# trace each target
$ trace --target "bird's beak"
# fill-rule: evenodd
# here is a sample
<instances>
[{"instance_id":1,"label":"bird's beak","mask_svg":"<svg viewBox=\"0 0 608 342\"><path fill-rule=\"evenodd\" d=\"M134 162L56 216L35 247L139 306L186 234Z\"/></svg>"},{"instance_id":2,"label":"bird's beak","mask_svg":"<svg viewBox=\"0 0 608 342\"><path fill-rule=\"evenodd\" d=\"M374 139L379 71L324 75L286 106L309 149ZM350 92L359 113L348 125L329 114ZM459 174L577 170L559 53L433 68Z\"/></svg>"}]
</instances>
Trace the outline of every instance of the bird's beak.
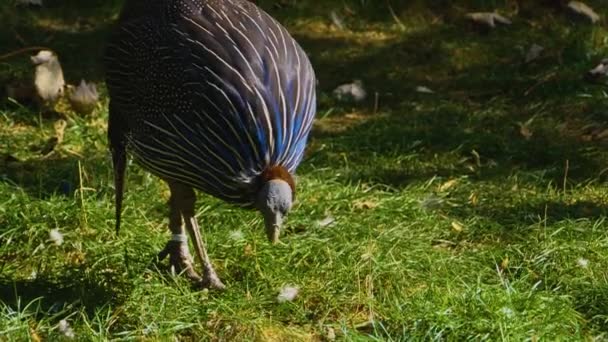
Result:
<instances>
[{"instance_id":1,"label":"bird's beak","mask_svg":"<svg viewBox=\"0 0 608 342\"><path fill-rule=\"evenodd\" d=\"M269 240L272 244L276 244L279 240L280 231L282 224L283 218L280 213L272 213L264 216L266 233Z\"/></svg>"}]
</instances>

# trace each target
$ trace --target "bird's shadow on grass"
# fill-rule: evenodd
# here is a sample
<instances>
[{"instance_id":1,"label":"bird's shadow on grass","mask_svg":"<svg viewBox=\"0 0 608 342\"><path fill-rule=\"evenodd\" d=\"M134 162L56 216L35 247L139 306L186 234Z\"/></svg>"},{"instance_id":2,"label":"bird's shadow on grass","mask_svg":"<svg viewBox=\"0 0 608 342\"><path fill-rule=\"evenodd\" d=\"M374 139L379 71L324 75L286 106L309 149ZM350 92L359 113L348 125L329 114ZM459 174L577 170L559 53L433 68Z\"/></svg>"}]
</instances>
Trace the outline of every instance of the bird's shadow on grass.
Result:
<instances>
[{"instance_id":1,"label":"bird's shadow on grass","mask_svg":"<svg viewBox=\"0 0 608 342\"><path fill-rule=\"evenodd\" d=\"M23 191L30 197L40 199L47 199L53 196L61 196L72 197L77 190L81 188L81 184L85 184L90 187L104 182L105 176L100 179L99 175L106 175L109 180L111 176L108 166L109 160L105 159L98 153L92 153L82 152L86 157L73 155L62 152L52 152L46 157L33 157L23 160L19 160L7 154L0 156L0 181L11 185ZM107 193L101 189L96 192L96 196L102 197Z\"/></svg>"},{"instance_id":2,"label":"bird's shadow on grass","mask_svg":"<svg viewBox=\"0 0 608 342\"><path fill-rule=\"evenodd\" d=\"M514 205L493 201L484 205L463 207L443 210L443 213L463 222L472 217L480 217L484 219L483 223L466 234L456 234L457 239L471 241L488 241L492 238L500 238L501 243L512 240L525 240L530 233L532 226L555 227L557 223L564 221L589 220L596 221L608 216L608 204L589 201L582 201L568 202L556 200L549 200L537 199ZM552 233L549 229L547 233Z\"/></svg>"},{"instance_id":3,"label":"bird's shadow on grass","mask_svg":"<svg viewBox=\"0 0 608 342\"><path fill-rule=\"evenodd\" d=\"M68 196L72 196L75 190L79 188L79 158L75 157L65 157L42 159L34 158L24 161L16 160L9 155L5 155L0 163L0 181L7 183L23 190L30 196L35 198L44 199L54 195Z\"/></svg>"},{"instance_id":4,"label":"bird's shadow on grass","mask_svg":"<svg viewBox=\"0 0 608 342\"><path fill-rule=\"evenodd\" d=\"M530 33L528 26L484 33L473 32L465 33L448 25L430 27L387 41L361 43L354 39L304 35L298 38L310 55L317 72L322 93L328 94L337 84L359 78L367 84L369 96L363 104L344 104L321 96L320 108L332 107L338 110L326 118L335 119L357 113L360 120L336 131L315 129L311 141L318 146L331 143L332 148L320 153L326 155L314 160L320 167L330 167L337 162L328 155L341 150L351 159L352 171L341 173L346 184L359 181L402 188L417 180L427 179L435 175L444 176L472 175L483 180L500 179L519 169L546 172L548 179L557 180L563 177L565 161L569 162L569 180L579 181L598 176L604 161L594 153L584 154L582 150L600 150L602 144L596 141L584 142L575 134L559 134L556 126L588 117L607 108L598 98L581 100L576 93L598 91L597 87L585 83L582 76L586 70L587 50L583 42L594 33L589 26L571 29L550 42L539 32ZM411 154L415 161L434 156L451 155L463 160L471 158L471 153L479 154L480 162L498 167L479 167L473 173L466 167L461 167L450 160L424 161L427 165L412 167L406 165L377 165L369 168L370 156L389 159ZM503 46L531 45L537 39L548 44L547 54L536 63L523 64L524 52ZM533 125L531 137L522 137L521 124L537 116L541 118L531 122L543 122L537 127ZM425 94L414 91L419 84L429 87L436 94ZM479 50L477 60L468 59L471 50ZM379 105L377 109L373 93L379 93Z\"/></svg>"},{"instance_id":5,"label":"bird's shadow on grass","mask_svg":"<svg viewBox=\"0 0 608 342\"><path fill-rule=\"evenodd\" d=\"M590 324L596 326L601 331L608 332L608 287L604 284L600 285L590 286L587 285L577 289L573 298L577 311L583 314L589 322Z\"/></svg>"},{"instance_id":6,"label":"bird's shadow on grass","mask_svg":"<svg viewBox=\"0 0 608 342\"><path fill-rule=\"evenodd\" d=\"M91 275L81 268L69 268L64 270L59 274L52 274L50 278L42 274L30 279L11 279L4 277L0 277L0 302L16 310L24 308L27 304L38 301L37 305L30 309L37 310L37 314L43 315L54 314L67 310L66 314L72 312L76 308L84 308L89 317L93 317L97 309L109 305L113 306L120 305L125 299L121 294L114 291L117 287L123 289L128 285L121 282L119 277L108 273L104 274Z\"/></svg>"}]
</instances>

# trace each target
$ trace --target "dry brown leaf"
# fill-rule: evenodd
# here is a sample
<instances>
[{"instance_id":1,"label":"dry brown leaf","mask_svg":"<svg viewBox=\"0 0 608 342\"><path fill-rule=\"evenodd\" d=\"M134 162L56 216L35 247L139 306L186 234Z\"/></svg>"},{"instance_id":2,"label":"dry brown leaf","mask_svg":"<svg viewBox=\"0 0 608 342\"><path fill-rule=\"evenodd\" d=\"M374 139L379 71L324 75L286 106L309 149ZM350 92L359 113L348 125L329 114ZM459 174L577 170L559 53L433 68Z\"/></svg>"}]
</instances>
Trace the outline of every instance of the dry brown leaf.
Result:
<instances>
[{"instance_id":1,"label":"dry brown leaf","mask_svg":"<svg viewBox=\"0 0 608 342\"><path fill-rule=\"evenodd\" d=\"M509 264L509 257L507 257L509 256L505 257L502 261L500 265L500 267L502 270L506 270L508 268Z\"/></svg>"},{"instance_id":2,"label":"dry brown leaf","mask_svg":"<svg viewBox=\"0 0 608 342\"><path fill-rule=\"evenodd\" d=\"M440 192L444 192L454 187L458 183L458 179L452 179L440 185L438 189L439 191Z\"/></svg>"},{"instance_id":3,"label":"dry brown leaf","mask_svg":"<svg viewBox=\"0 0 608 342\"><path fill-rule=\"evenodd\" d=\"M533 135L533 133L531 129L526 125L524 124L520 124L520 129L519 131L522 136L523 137L527 140L530 140Z\"/></svg>"},{"instance_id":4,"label":"dry brown leaf","mask_svg":"<svg viewBox=\"0 0 608 342\"><path fill-rule=\"evenodd\" d=\"M33 326L30 326L30 336L32 341L35 342L41 342L42 340L39 334L38 334Z\"/></svg>"},{"instance_id":5,"label":"dry brown leaf","mask_svg":"<svg viewBox=\"0 0 608 342\"><path fill-rule=\"evenodd\" d=\"M464 226L460 223L456 221L453 221L451 224L453 230L460 233L461 232L464 230Z\"/></svg>"},{"instance_id":6,"label":"dry brown leaf","mask_svg":"<svg viewBox=\"0 0 608 342\"><path fill-rule=\"evenodd\" d=\"M379 205L375 201L367 199L359 199L361 200L356 200L353 204L354 208L359 210L363 210L372 209L376 208Z\"/></svg>"},{"instance_id":7,"label":"dry brown leaf","mask_svg":"<svg viewBox=\"0 0 608 342\"><path fill-rule=\"evenodd\" d=\"M54 126L55 134L58 141L58 143L62 143L64 138L65 129L67 126L67 122L62 119L55 121Z\"/></svg>"},{"instance_id":8,"label":"dry brown leaf","mask_svg":"<svg viewBox=\"0 0 608 342\"><path fill-rule=\"evenodd\" d=\"M254 252L252 246L250 244L246 244L244 247L244 256L249 257L254 255Z\"/></svg>"},{"instance_id":9,"label":"dry brown leaf","mask_svg":"<svg viewBox=\"0 0 608 342\"><path fill-rule=\"evenodd\" d=\"M469 201L472 206L477 206L479 199L478 201L478 196L474 191L469 197Z\"/></svg>"}]
</instances>

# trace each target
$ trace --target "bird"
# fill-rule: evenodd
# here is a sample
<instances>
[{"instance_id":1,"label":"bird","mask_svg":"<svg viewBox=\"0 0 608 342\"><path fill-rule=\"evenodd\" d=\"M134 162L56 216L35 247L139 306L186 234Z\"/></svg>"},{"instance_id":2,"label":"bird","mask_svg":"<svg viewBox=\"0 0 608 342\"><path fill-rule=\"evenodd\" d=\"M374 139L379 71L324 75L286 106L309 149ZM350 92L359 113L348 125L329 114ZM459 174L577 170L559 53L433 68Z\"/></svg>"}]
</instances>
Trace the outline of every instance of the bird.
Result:
<instances>
[{"instance_id":1,"label":"bird","mask_svg":"<svg viewBox=\"0 0 608 342\"><path fill-rule=\"evenodd\" d=\"M213 289L226 288L214 269L202 239L195 213L196 191L201 192L237 206L258 211L263 218L266 234L271 243L277 243L283 222L294 203L296 192L295 171L303 159L316 111L315 72L305 51L279 22L253 3L245 0L127 0L123 6L104 53L106 80L109 96L108 138L114 173L116 232L120 230L126 167L129 156L141 167L165 181L169 187L169 226L172 236L158 255L159 261L169 256L170 265L198 284ZM202 268L202 276L195 271L188 247L188 234Z\"/></svg>"}]
</instances>

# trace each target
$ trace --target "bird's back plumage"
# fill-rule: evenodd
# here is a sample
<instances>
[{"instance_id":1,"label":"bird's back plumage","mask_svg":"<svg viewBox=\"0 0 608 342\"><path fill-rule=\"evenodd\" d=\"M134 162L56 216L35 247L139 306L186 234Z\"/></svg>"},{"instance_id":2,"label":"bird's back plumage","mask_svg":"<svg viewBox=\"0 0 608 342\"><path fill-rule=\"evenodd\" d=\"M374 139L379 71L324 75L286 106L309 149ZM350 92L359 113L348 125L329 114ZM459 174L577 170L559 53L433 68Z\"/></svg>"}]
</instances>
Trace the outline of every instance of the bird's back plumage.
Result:
<instances>
[{"instance_id":1,"label":"bird's back plumage","mask_svg":"<svg viewBox=\"0 0 608 342\"><path fill-rule=\"evenodd\" d=\"M268 168L280 166L292 174L301 160L316 108L314 73L305 53L281 25L254 5L244 0L178 0L152 1L143 5L141 0L135 0L123 10L118 29L112 38L106 54L107 81L111 99L109 133L112 145L129 149L140 164L159 176L188 184L227 201L243 205L253 205L258 180Z\"/></svg>"}]
</instances>

